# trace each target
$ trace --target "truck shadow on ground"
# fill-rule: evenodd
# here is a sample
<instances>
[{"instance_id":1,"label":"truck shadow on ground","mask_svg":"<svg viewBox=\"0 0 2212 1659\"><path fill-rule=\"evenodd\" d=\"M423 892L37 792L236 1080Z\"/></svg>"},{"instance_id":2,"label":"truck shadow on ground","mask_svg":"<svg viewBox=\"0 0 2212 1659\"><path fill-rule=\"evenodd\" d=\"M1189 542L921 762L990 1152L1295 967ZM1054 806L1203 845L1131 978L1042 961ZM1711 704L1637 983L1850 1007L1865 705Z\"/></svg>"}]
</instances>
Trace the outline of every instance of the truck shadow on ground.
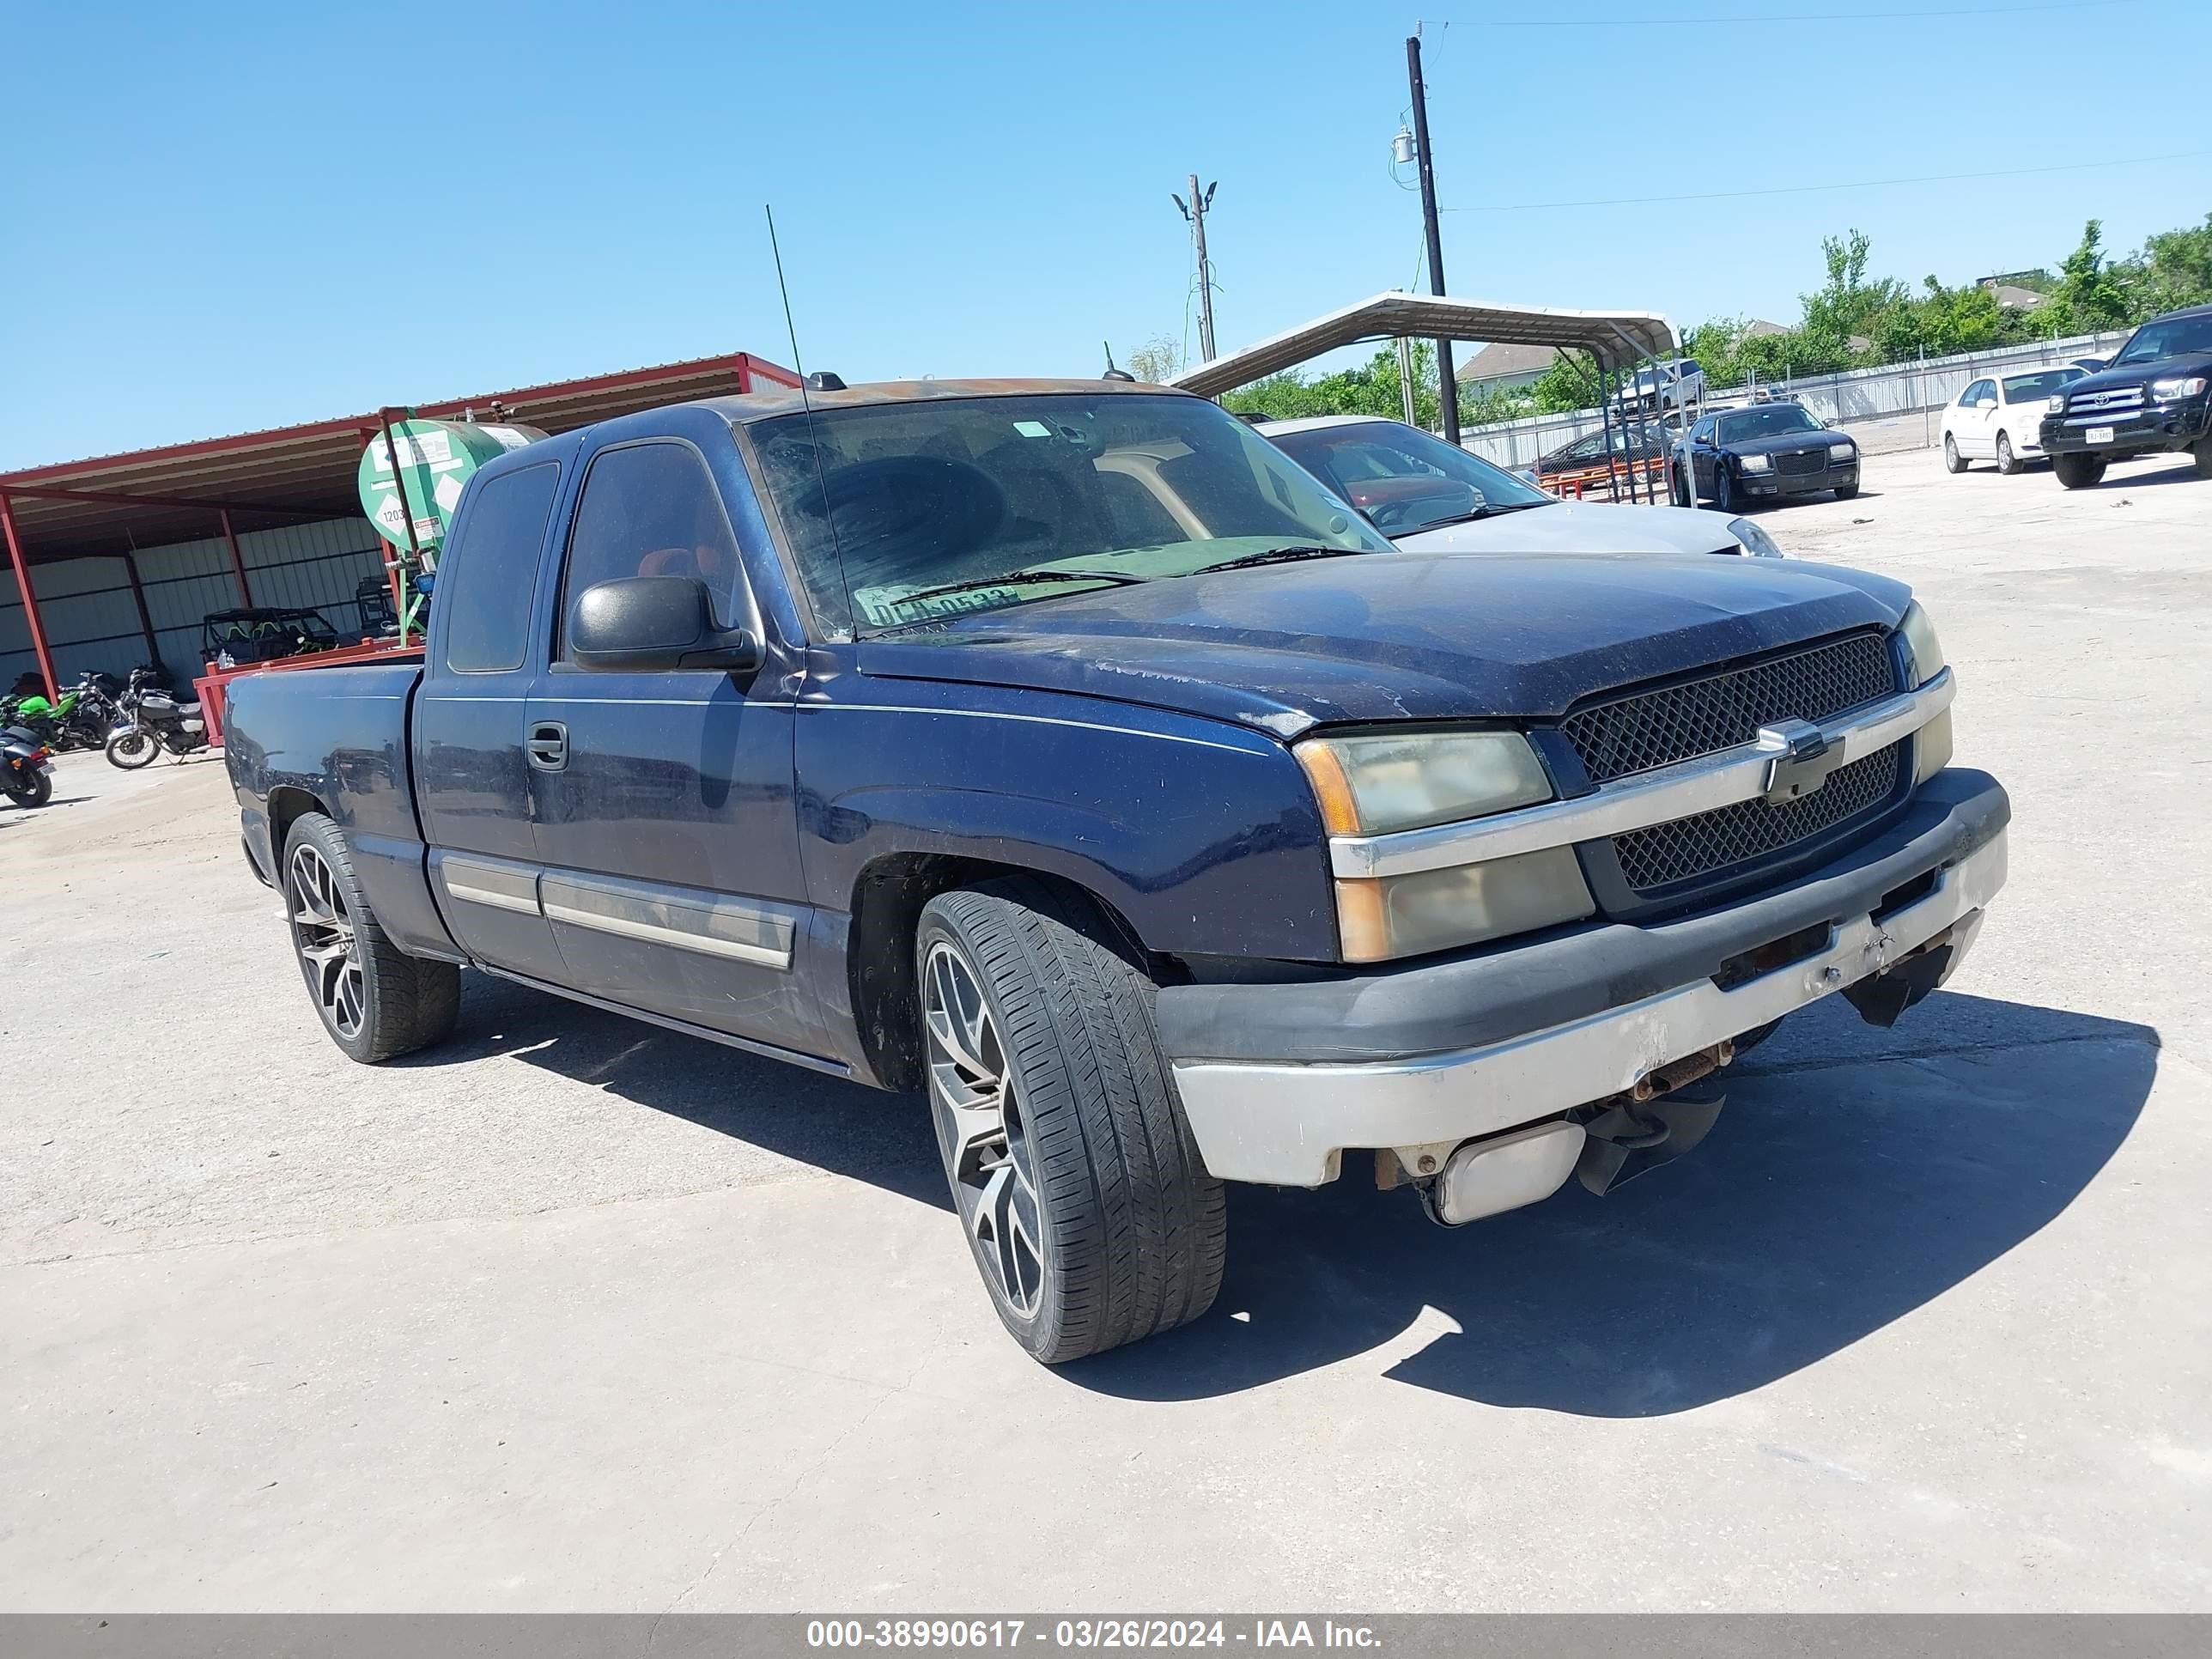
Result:
<instances>
[{"instance_id":1,"label":"truck shadow on ground","mask_svg":"<svg viewBox=\"0 0 2212 1659\"><path fill-rule=\"evenodd\" d=\"M2149 1026L1939 991L1890 1033L1863 1026L1838 998L1803 1012L1727 1077L1730 1104L1696 1152L1598 1200L1573 1183L1543 1204L1455 1231L1427 1222L1410 1191L1375 1191L1367 1158L1347 1156L1343 1179L1316 1192L1231 1187L1229 1273L1213 1311L1192 1326L1059 1370L1069 1383L1109 1395L1165 1402L1232 1394L1403 1341L1418 1322L1440 1333L1386 1370L1389 1378L1483 1403L1618 1419L1667 1414L1754 1389L1823 1358L1933 1300L2027 1239L2067 1209L2128 1136L2155 1078L2159 1037ZM939 1209L950 1209L926 1106L472 974L455 1038L406 1065L442 1065L503 1054L625 1099ZM945 1249L961 1249L948 1219Z\"/></svg>"},{"instance_id":2,"label":"truck shadow on ground","mask_svg":"<svg viewBox=\"0 0 2212 1659\"><path fill-rule=\"evenodd\" d=\"M1344 1179L1316 1193L1232 1188L1230 1269L1214 1312L1189 1328L1064 1370L1071 1382L1113 1395L1162 1401L1218 1396L1390 1344L1419 1319L1447 1328L1385 1372L1389 1378L1486 1404L1615 1419L1665 1415L1752 1390L1823 1358L1938 1297L2027 1239L2065 1210L2122 1144L2140 1113L2155 1073L2158 1036L2148 1026L1940 992L1890 1034L1860 1026L1838 998L1804 1013L1729 1078L1729 1106L1698 1152L1598 1200L1573 1182L1547 1202L1459 1230L1441 1230L1421 1216L1409 1192L1376 1192L1366 1161L1347 1158Z\"/></svg>"}]
</instances>

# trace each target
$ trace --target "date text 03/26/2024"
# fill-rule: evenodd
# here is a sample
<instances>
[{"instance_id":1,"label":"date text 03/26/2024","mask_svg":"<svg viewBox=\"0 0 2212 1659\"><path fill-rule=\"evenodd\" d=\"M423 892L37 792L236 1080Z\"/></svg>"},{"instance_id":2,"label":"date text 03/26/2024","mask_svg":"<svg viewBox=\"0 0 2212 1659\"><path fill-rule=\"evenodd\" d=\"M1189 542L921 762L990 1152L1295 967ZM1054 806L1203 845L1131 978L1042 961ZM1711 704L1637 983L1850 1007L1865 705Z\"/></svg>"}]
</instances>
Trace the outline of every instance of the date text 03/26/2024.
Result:
<instances>
[{"instance_id":1,"label":"date text 03/26/2024","mask_svg":"<svg viewBox=\"0 0 2212 1659\"><path fill-rule=\"evenodd\" d=\"M1132 1618L1111 1619L975 1619L816 1620L808 1621L805 1638L809 1648L1001 1649L1042 1644L1058 1649L1320 1648L1375 1650L1381 1644L1369 1626L1301 1619L1255 1619L1240 1626L1216 1618Z\"/></svg>"}]
</instances>

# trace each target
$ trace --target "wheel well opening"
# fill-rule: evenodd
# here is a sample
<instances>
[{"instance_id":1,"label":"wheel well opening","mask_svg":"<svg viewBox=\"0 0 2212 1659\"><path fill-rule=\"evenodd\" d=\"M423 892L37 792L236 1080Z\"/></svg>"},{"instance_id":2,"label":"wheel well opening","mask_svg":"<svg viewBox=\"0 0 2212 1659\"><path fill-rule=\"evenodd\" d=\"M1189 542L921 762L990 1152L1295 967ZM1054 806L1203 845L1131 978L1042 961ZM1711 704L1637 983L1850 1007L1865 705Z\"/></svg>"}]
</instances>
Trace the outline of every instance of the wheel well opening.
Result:
<instances>
[{"instance_id":1,"label":"wheel well opening","mask_svg":"<svg viewBox=\"0 0 2212 1659\"><path fill-rule=\"evenodd\" d=\"M986 860L933 854L895 854L877 860L864 869L854 886L848 952L848 987L854 1021L870 1067L884 1087L902 1091L919 1090L925 1081L918 1027L918 989L914 945L921 911L938 895L1002 878L1017 878L1054 890L1096 920L1092 934L1158 977L1157 966L1133 928L1113 906L1077 881L1028 867Z\"/></svg>"},{"instance_id":2,"label":"wheel well opening","mask_svg":"<svg viewBox=\"0 0 2212 1659\"><path fill-rule=\"evenodd\" d=\"M286 842L293 823L307 811L327 812L323 804L304 789L282 785L270 790L267 805L272 864L282 868Z\"/></svg>"}]
</instances>

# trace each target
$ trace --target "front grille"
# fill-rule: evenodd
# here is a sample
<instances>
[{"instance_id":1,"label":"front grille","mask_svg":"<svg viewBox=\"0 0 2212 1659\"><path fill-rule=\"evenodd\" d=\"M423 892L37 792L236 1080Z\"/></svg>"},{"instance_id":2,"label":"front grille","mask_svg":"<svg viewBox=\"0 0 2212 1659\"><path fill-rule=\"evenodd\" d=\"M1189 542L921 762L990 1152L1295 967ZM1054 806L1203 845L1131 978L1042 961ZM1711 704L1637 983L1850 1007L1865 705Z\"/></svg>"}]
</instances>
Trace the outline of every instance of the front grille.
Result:
<instances>
[{"instance_id":1,"label":"front grille","mask_svg":"<svg viewBox=\"0 0 2212 1659\"><path fill-rule=\"evenodd\" d=\"M1600 783L1753 742L1761 726L1792 717L1814 722L1897 692L1896 672L1886 635L1867 631L1835 639L1751 665L1656 690L1626 694L1578 710L1564 721L1560 732L1578 755L1592 783Z\"/></svg>"},{"instance_id":2,"label":"front grille","mask_svg":"<svg viewBox=\"0 0 2212 1659\"><path fill-rule=\"evenodd\" d=\"M1775 805L1759 798L1614 837L1612 842L1627 885L1639 896L1753 862L1833 829L1885 802L1898 787L1908 746L1899 742L1835 770L1818 792Z\"/></svg>"},{"instance_id":3,"label":"front grille","mask_svg":"<svg viewBox=\"0 0 2212 1659\"><path fill-rule=\"evenodd\" d=\"M2144 400L2142 389L2139 386L2093 390L2069 395L2067 411L2072 414L2106 414L2124 412L2141 409Z\"/></svg>"},{"instance_id":4,"label":"front grille","mask_svg":"<svg viewBox=\"0 0 2212 1659\"><path fill-rule=\"evenodd\" d=\"M1825 449L1777 453L1772 459L1777 473L1786 476L1804 476L1824 470L1826 460Z\"/></svg>"}]
</instances>

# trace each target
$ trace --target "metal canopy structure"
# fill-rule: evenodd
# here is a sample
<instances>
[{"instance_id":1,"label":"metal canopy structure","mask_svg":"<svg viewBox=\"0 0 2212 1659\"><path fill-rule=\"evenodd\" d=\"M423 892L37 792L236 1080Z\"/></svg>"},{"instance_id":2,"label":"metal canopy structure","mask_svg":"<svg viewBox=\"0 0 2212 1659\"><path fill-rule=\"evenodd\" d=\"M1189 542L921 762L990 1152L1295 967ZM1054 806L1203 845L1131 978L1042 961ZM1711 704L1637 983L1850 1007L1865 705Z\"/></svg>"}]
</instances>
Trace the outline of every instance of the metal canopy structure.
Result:
<instances>
[{"instance_id":1,"label":"metal canopy structure","mask_svg":"<svg viewBox=\"0 0 2212 1659\"><path fill-rule=\"evenodd\" d=\"M1248 347L1187 369L1167 383L1204 396L1215 397L1341 347L1364 342L1402 337L1548 346L1590 351L1601 371L1610 371L1647 359L1673 356L1676 352L1676 331L1664 315L1646 312L1603 312L1510 306L1486 301L1391 291L1350 305Z\"/></svg>"},{"instance_id":2,"label":"metal canopy structure","mask_svg":"<svg viewBox=\"0 0 2212 1659\"><path fill-rule=\"evenodd\" d=\"M54 672L30 572L42 566L88 556L123 560L150 653L155 636L134 556L148 547L219 534L226 542L241 605L254 603L237 536L240 524L276 524L361 516L356 476L364 446L381 430L385 410L112 455L37 466L0 474L0 526L41 675L54 690ZM412 406L423 417L516 420L554 434L667 404L749 393L764 386L796 386L797 376L776 363L740 352Z\"/></svg>"}]
</instances>

